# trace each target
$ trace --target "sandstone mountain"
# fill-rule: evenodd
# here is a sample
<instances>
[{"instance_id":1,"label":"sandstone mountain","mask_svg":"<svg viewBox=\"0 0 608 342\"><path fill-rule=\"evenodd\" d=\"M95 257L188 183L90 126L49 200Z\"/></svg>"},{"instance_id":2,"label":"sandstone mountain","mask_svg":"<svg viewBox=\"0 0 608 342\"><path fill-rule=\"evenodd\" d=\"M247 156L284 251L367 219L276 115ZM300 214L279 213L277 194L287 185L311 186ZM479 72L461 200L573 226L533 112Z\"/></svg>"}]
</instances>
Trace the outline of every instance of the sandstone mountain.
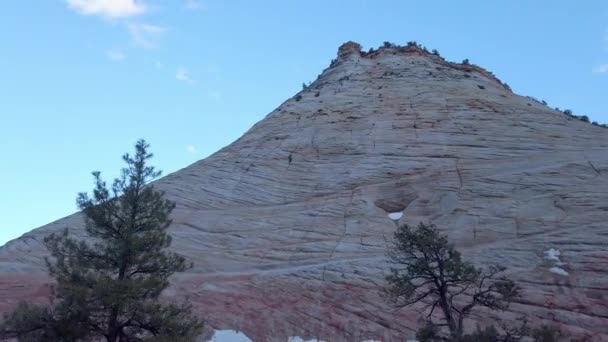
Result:
<instances>
[{"instance_id":1,"label":"sandstone mountain","mask_svg":"<svg viewBox=\"0 0 608 342\"><path fill-rule=\"evenodd\" d=\"M481 266L501 262L524 289L524 297L501 316L511 319L526 315L533 321L559 324L563 329L593 341L608 341L608 130L564 115L533 99L515 94L490 73L474 65L451 63L416 46L382 48L364 53L358 44L350 42L339 48L337 59L312 84L274 110L231 145L206 158L159 180L156 185L177 203L172 228L173 248L195 262L195 269L176 277L167 297L187 296L213 327L238 329L255 341L286 341L291 335L328 341L397 340L413 336L420 314L413 310L394 310L378 297L384 269L385 241L400 223L432 222L444 231L468 259ZM48 289L41 240L48 234L68 226L76 234L82 234L82 219L78 213L24 234L0 248L0 311L9 309L20 298L44 300Z\"/></svg>"}]
</instances>

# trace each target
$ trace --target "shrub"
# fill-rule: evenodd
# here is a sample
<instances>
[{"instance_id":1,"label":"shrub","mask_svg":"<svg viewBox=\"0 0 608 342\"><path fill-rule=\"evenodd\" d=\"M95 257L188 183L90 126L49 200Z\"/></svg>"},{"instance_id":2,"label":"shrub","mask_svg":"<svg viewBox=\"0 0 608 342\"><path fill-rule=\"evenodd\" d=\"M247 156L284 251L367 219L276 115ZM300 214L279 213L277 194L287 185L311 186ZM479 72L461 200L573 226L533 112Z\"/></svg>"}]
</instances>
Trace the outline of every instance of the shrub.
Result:
<instances>
[{"instance_id":1,"label":"shrub","mask_svg":"<svg viewBox=\"0 0 608 342\"><path fill-rule=\"evenodd\" d=\"M420 342L432 342L436 341L440 339L438 327L430 321L427 321L425 325L421 328L417 330L416 335L416 339Z\"/></svg>"},{"instance_id":2,"label":"shrub","mask_svg":"<svg viewBox=\"0 0 608 342\"><path fill-rule=\"evenodd\" d=\"M535 329L534 329L532 333L532 337L533 337L535 342L557 342L562 335L560 331L556 328L544 325L540 327Z\"/></svg>"}]
</instances>

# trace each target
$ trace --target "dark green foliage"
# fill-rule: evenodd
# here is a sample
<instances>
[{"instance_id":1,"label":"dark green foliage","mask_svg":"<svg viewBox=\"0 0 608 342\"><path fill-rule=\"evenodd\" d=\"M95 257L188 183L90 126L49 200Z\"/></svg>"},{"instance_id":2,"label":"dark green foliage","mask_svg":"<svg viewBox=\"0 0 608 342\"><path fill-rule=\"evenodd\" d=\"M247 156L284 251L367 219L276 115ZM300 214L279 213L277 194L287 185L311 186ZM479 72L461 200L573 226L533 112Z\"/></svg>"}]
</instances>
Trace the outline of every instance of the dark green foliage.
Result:
<instances>
[{"instance_id":1,"label":"dark green foliage","mask_svg":"<svg viewBox=\"0 0 608 342\"><path fill-rule=\"evenodd\" d=\"M568 109L567 109L563 111L564 114L569 115L573 115L572 111Z\"/></svg>"},{"instance_id":2,"label":"dark green foliage","mask_svg":"<svg viewBox=\"0 0 608 342\"><path fill-rule=\"evenodd\" d=\"M20 302L11 314L5 314L3 323L0 326L0 340L12 338L17 339L21 342L54 341L65 342L79 341L85 338L88 334L86 327L81 323L77 311L70 311L66 304L53 309L47 306L35 305L25 302Z\"/></svg>"},{"instance_id":3,"label":"dark green foliage","mask_svg":"<svg viewBox=\"0 0 608 342\"><path fill-rule=\"evenodd\" d=\"M489 326L482 329L478 327L476 331L470 334L463 336L461 342L496 342L500 341L501 336L497 329L493 326Z\"/></svg>"},{"instance_id":4,"label":"dark green foliage","mask_svg":"<svg viewBox=\"0 0 608 342\"><path fill-rule=\"evenodd\" d=\"M464 59L461 64L466 65L470 65L469 59Z\"/></svg>"},{"instance_id":5,"label":"dark green foliage","mask_svg":"<svg viewBox=\"0 0 608 342\"><path fill-rule=\"evenodd\" d=\"M416 339L420 342L429 342L440 341L439 330L439 328L434 324L430 321L427 321L425 325L416 332Z\"/></svg>"},{"instance_id":6,"label":"dark green foliage","mask_svg":"<svg viewBox=\"0 0 608 342\"><path fill-rule=\"evenodd\" d=\"M590 122L590 119L587 117L589 116L583 115L579 117L580 120L588 123Z\"/></svg>"},{"instance_id":7,"label":"dark green foliage","mask_svg":"<svg viewBox=\"0 0 608 342\"><path fill-rule=\"evenodd\" d=\"M393 43L386 41L384 42L383 43L383 48L396 48L397 46Z\"/></svg>"},{"instance_id":8,"label":"dark green foliage","mask_svg":"<svg viewBox=\"0 0 608 342\"><path fill-rule=\"evenodd\" d=\"M478 327L473 333L466 334L459 338L454 338L441 336L438 326L432 322L428 322L416 332L416 339L420 342L437 342L441 341L456 342L518 342L522 341L537 342L558 342L563 336L559 330L553 327L544 325L536 328L530 328L525 319L521 324L510 328L503 324L498 328L492 324L483 328Z\"/></svg>"},{"instance_id":9,"label":"dark green foliage","mask_svg":"<svg viewBox=\"0 0 608 342\"><path fill-rule=\"evenodd\" d=\"M307 87L306 83L304 81L302 84L302 90L305 90Z\"/></svg>"},{"instance_id":10,"label":"dark green foliage","mask_svg":"<svg viewBox=\"0 0 608 342\"><path fill-rule=\"evenodd\" d=\"M303 97L299 94L295 96L295 99L297 102L301 100L302 98Z\"/></svg>"},{"instance_id":11,"label":"dark green foliage","mask_svg":"<svg viewBox=\"0 0 608 342\"><path fill-rule=\"evenodd\" d=\"M533 330L532 335L535 342L557 342L560 337L562 336L561 332L557 329L549 326L544 325L540 327Z\"/></svg>"},{"instance_id":12,"label":"dark green foliage","mask_svg":"<svg viewBox=\"0 0 608 342\"><path fill-rule=\"evenodd\" d=\"M148 144L141 140L136 144L135 156L124 154L123 159L127 165L110 188L101 178L99 172L94 172L95 186L91 195L79 193L77 202L85 217L85 229L89 241L73 239L66 230L61 233L48 236L44 241L52 257L46 260L50 275L57 281L54 290L54 305L50 308L40 308L21 306L7 320L7 327L17 330L21 327L39 327L34 331L18 334L20 340L27 341L30 336L48 336L55 333L66 341L88 341L102 338L107 341L192 341L202 328L202 323L191 315L191 308L187 305L161 305L158 301L159 296L169 285L169 277L192 266L182 257L165 249L171 245L171 238L166 231L171 222L169 217L175 205L149 183L161 174L146 162L153 156L148 151ZM62 340L55 337L51 340Z\"/></svg>"},{"instance_id":13,"label":"dark green foliage","mask_svg":"<svg viewBox=\"0 0 608 342\"><path fill-rule=\"evenodd\" d=\"M464 335L461 340L457 340L457 342L518 342L523 340L531 335L531 331L528 325L527 320L523 320L522 324L509 327L503 323L500 324L499 328L493 325L487 326L482 329L478 326L474 332Z\"/></svg>"},{"instance_id":14,"label":"dark green foliage","mask_svg":"<svg viewBox=\"0 0 608 342\"><path fill-rule=\"evenodd\" d=\"M544 100L542 100L541 103L546 106L548 103Z\"/></svg>"},{"instance_id":15,"label":"dark green foliage","mask_svg":"<svg viewBox=\"0 0 608 342\"><path fill-rule=\"evenodd\" d=\"M427 320L435 324L433 313L437 308L442 314L441 324L448 327L452 339L459 339L463 337L464 321L475 307L483 306L492 310L505 310L512 300L519 296L519 289L513 281L499 275L506 268L496 265L484 270L462 260L460 254L435 227L420 223L417 229L413 230L407 225L400 226L394 235L394 239L388 251L388 256L392 266L386 279L388 284L384 291L386 298L397 307L404 307L420 303L426 304Z\"/></svg>"},{"instance_id":16,"label":"dark green foliage","mask_svg":"<svg viewBox=\"0 0 608 342\"><path fill-rule=\"evenodd\" d=\"M439 50L433 49L431 53L434 55L435 55L440 57L440 53L437 51Z\"/></svg>"}]
</instances>

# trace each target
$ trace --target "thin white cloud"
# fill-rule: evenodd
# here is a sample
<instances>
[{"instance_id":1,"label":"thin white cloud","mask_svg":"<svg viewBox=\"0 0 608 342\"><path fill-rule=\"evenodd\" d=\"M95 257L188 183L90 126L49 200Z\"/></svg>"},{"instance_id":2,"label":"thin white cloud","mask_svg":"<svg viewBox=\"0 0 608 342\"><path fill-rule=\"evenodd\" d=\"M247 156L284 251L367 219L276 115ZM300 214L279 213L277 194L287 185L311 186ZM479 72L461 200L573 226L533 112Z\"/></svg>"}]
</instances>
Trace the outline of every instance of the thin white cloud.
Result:
<instances>
[{"instance_id":1,"label":"thin white cloud","mask_svg":"<svg viewBox=\"0 0 608 342\"><path fill-rule=\"evenodd\" d=\"M198 0L186 0L185 4L185 8L191 10L205 10L207 7L202 1Z\"/></svg>"},{"instance_id":2,"label":"thin white cloud","mask_svg":"<svg viewBox=\"0 0 608 342\"><path fill-rule=\"evenodd\" d=\"M106 51L106 56L112 61L116 62L120 62L126 59L127 56L125 54L121 49L115 48L113 48Z\"/></svg>"},{"instance_id":3,"label":"thin white cloud","mask_svg":"<svg viewBox=\"0 0 608 342\"><path fill-rule=\"evenodd\" d=\"M595 73L608 73L608 63L606 64L602 64L595 67L592 71Z\"/></svg>"},{"instance_id":4,"label":"thin white cloud","mask_svg":"<svg viewBox=\"0 0 608 342\"><path fill-rule=\"evenodd\" d=\"M191 153L195 153L198 152L198 149L196 148L197 147L191 144L188 144L186 147L187 152Z\"/></svg>"},{"instance_id":5,"label":"thin white cloud","mask_svg":"<svg viewBox=\"0 0 608 342\"><path fill-rule=\"evenodd\" d=\"M193 83L195 82L190 76L187 69L183 67L179 67L176 72L175 77L178 81L180 81L188 83Z\"/></svg>"},{"instance_id":6,"label":"thin white cloud","mask_svg":"<svg viewBox=\"0 0 608 342\"><path fill-rule=\"evenodd\" d=\"M66 0L68 7L84 15L97 15L112 18L119 18L130 17L144 13L146 8L141 0Z\"/></svg>"},{"instance_id":7,"label":"thin white cloud","mask_svg":"<svg viewBox=\"0 0 608 342\"><path fill-rule=\"evenodd\" d=\"M153 48L158 46L160 38L166 30L164 27L149 24L133 23L128 25L128 29L132 40L135 45L139 47L146 48Z\"/></svg>"}]
</instances>

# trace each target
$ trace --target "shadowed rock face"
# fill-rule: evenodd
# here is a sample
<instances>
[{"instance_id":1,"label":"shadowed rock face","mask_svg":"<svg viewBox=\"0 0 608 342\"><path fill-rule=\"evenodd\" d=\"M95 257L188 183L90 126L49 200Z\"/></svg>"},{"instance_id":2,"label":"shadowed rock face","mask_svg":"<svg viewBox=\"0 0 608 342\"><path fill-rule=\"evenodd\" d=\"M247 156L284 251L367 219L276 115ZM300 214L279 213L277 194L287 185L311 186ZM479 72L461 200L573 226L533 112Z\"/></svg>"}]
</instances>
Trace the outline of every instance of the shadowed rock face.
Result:
<instances>
[{"instance_id":1,"label":"shadowed rock face","mask_svg":"<svg viewBox=\"0 0 608 342\"><path fill-rule=\"evenodd\" d=\"M285 341L291 336L337 341L378 340L389 341L412 336L420 314L414 310L393 310L379 298L384 262L384 237L390 237L396 226L393 217L400 223L432 222L444 231L468 259L479 265L503 263L524 289L524 297L502 316L513 319L525 314L533 321L557 322L565 330L596 342L608 339L608 130L572 119L533 100L512 93L490 74L479 67L448 63L417 48L384 49L365 55L355 42L341 46L337 61L306 89L277 108L235 142L211 156L167 176L155 183L177 204L171 229L174 239L173 248L195 262L195 269L174 278L174 286L165 293L168 298L187 296L214 328L238 328L255 341ZM28 233L0 248L0 310L6 310L20 298L44 299L47 279L42 260L45 253L40 243L43 237L68 225L75 234L82 234L82 221L77 213Z\"/></svg>"}]
</instances>

